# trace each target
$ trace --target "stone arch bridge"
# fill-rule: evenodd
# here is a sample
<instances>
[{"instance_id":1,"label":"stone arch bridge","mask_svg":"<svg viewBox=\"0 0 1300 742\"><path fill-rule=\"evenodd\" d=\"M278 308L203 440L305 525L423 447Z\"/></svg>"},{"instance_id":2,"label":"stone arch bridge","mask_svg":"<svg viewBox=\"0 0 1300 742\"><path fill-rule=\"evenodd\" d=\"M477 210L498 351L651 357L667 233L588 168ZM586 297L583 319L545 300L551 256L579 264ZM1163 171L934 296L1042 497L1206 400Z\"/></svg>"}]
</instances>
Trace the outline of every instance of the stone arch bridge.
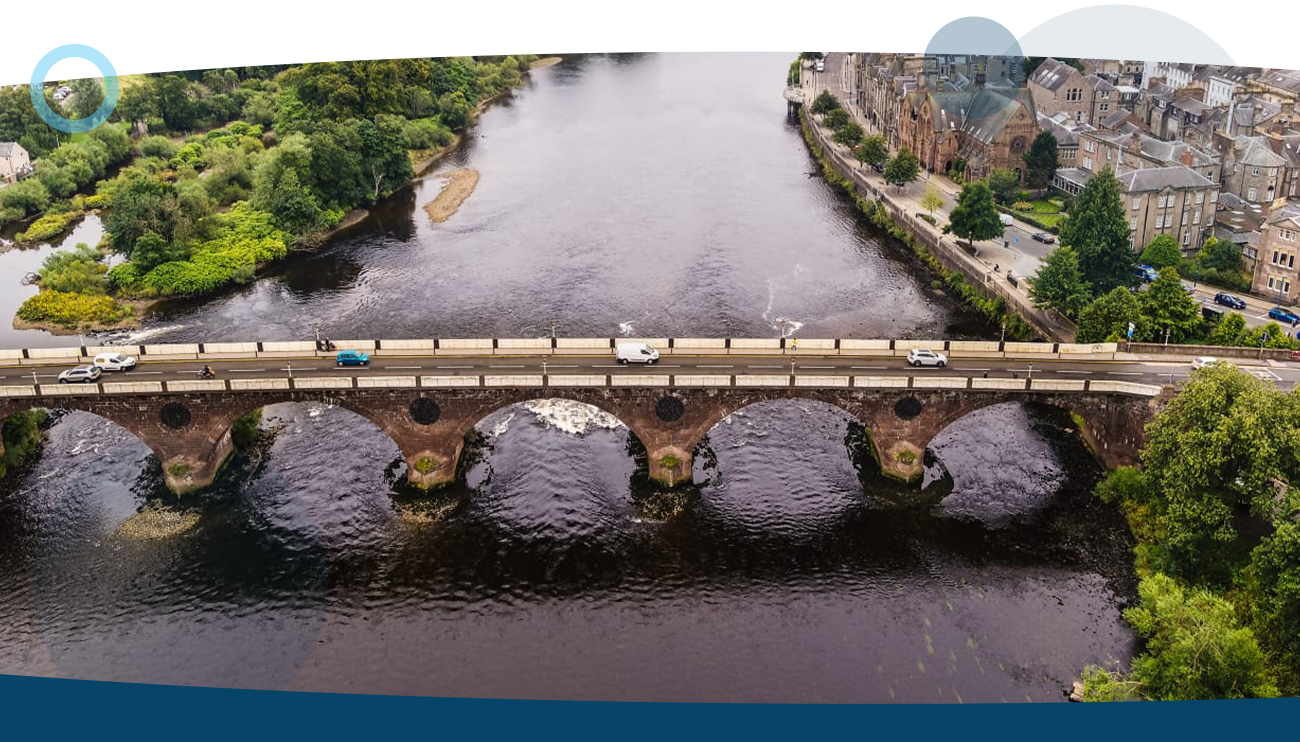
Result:
<instances>
[{"instance_id":1,"label":"stone arch bridge","mask_svg":"<svg viewBox=\"0 0 1300 742\"><path fill-rule=\"evenodd\" d=\"M179 494L211 484L232 448L231 427L240 417L263 406L285 402L323 402L343 407L373 422L395 441L408 463L408 479L414 485L430 489L453 481L466 434L484 417L505 406L536 399L560 398L590 404L619 418L646 447L651 479L668 486L690 483L696 446L715 424L739 409L766 400L813 399L842 409L865 424L884 474L910 482L921 476L924 451L931 439L954 421L981 408L1004 402L1042 403L1067 410L1082 419L1082 435L1107 467L1136 463L1146 425L1162 402L1151 386L1002 380L1001 388L977 388L980 379L953 379L948 388L921 387L917 380L897 379L895 385L864 389L862 384L828 387L796 384L797 377L787 377L786 385L743 387L730 384L715 386L610 386L610 377L602 377L606 386L557 386L554 379L538 378L536 384L487 386L481 377L457 377L463 382L446 386L303 388L305 380L283 381L282 388L235 389L222 381L161 385L153 392L85 392L52 385L32 386L30 394L0 398L0 419L25 409L44 407L85 411L107 418L139 437L161 460L168 487Z\"/></svg>"}]
</instances>

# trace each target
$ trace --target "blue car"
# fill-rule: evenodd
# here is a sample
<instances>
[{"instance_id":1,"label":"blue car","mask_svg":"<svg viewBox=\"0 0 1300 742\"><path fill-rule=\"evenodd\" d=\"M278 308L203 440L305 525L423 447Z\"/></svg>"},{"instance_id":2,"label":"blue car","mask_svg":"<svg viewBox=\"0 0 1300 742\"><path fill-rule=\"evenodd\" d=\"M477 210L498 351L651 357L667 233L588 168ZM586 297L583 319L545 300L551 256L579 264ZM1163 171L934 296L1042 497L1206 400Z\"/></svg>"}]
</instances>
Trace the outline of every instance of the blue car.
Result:
<instances>
[{"instance_id":1,"label":"blue car","mask_svg":"<svg viewBox=\"0 0 1300 742\"><path fill-rule=\"evenodd\" d=\"M339 366L368 366L370 358L368 354L360 351L340 351L336 357L336 364Z\"/></svg>"},{"instance_id":2,"label":"blue car","mask_svg":"<svg viewBox=\"0 0 1300 742\"><path fill-rule=\"evenodd\" d=\"M1294 325L1300 322L1300 316L1289 310L1279 307L1275 307L1269 310L1268 315L1271 319Z\"/></svg>"},{"instance_id":3,"label":"blue car","mask_svg":"<svg viewBox=\"0 0 1300 742\"><path fill-rule=\"evenodd\" d=\"M1136 275L1146 282L1153 282L1158 278L1159 274L1154 268L1148 265L1140 265L1135 270Z\"/></svg>"}]
</instances>

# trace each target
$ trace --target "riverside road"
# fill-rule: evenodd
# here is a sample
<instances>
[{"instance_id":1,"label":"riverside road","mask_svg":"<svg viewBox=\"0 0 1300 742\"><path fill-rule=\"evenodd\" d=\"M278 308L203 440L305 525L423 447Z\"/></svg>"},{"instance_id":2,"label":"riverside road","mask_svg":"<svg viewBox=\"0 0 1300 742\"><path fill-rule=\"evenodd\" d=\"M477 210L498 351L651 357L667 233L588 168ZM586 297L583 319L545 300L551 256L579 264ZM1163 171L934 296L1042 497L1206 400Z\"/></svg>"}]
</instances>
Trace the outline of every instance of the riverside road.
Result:
<instances>
[{"instance_id":1,"label":"riverside road","mask_svg":"<svg viewBox=\"0 0 1300 742\"><path fill-rule=\"evenodd\" d=\"M204 364L211 366L219 378L304 378L434 374L445 376L544 374L549 376L598 374L603 375L709 375L774 374L880 376L979 376L987 373L990 378L1033 378L1100 379L1151 384L1175 383L1186 379L1192 371L1190 360L1172 356L1120 358L1113 360L1083 360L976 358L950 358L946 367L910 367L903 358L800 354L796 356L755 354L737 355L665 355L656 365L622 365L611 355L502 355L480 356L372 355L369 366L336 366L332 356L313 356L208 360L150 361L143 357L135 369L125 372L104 372L100 382L193 380ZM1300 363L1247 359L1227 359L1251 373L1284 389L1293 388L1300 379ZM0 385L49 384L72 362L0 367Z\"/></svg>"}]
</instances>

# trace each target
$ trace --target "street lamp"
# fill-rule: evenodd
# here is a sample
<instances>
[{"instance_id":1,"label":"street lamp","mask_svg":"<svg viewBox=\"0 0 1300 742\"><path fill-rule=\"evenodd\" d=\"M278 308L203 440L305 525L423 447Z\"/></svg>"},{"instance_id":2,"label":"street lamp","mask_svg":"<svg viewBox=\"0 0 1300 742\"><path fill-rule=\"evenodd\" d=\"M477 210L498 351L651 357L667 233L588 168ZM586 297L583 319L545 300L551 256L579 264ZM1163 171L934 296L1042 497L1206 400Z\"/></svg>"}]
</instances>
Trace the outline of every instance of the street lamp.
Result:
<instances>
[{"instance_id":1,"label":"street lamp","mask_svg":"<svg viewBox=\"0 0 1300 742\"><path fill-rule=\"evenodd\" d=\"M1165 345L1167 348L1170 333L1172 328L1167 327L1165 331L1164 340L1164 347Z\"/></svg>"}]
</instances>

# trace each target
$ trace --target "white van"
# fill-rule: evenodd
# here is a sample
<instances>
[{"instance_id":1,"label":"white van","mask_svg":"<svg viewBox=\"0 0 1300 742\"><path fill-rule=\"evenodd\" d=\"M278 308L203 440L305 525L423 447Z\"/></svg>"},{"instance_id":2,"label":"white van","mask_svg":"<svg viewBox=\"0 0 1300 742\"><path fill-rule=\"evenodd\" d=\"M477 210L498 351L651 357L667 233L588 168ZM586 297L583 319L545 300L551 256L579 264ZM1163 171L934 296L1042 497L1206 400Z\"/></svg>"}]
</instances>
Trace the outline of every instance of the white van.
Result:
<instances>
[{"instance_id":1,"label":"white van","mask_svg":"<svg viewBox=\"0 0 1300 742\"><path fill-rule=\"evenodd\" d=\"M617 358L620 363L640 363L653 364L659 360L659 351L644 343L622 343L617 345Z\"/></svg>"},{"instance_id":2,"label":"white van","mask_svg":"<svg viewBox=\"0 0 1300 742\"><path fill-rule=\"evenodd\" d=\"M1003 213L1000 216L1001 223L1005 226L1013 226L1013 217L1007 214Z\"/></svg>"}]
</instances>

